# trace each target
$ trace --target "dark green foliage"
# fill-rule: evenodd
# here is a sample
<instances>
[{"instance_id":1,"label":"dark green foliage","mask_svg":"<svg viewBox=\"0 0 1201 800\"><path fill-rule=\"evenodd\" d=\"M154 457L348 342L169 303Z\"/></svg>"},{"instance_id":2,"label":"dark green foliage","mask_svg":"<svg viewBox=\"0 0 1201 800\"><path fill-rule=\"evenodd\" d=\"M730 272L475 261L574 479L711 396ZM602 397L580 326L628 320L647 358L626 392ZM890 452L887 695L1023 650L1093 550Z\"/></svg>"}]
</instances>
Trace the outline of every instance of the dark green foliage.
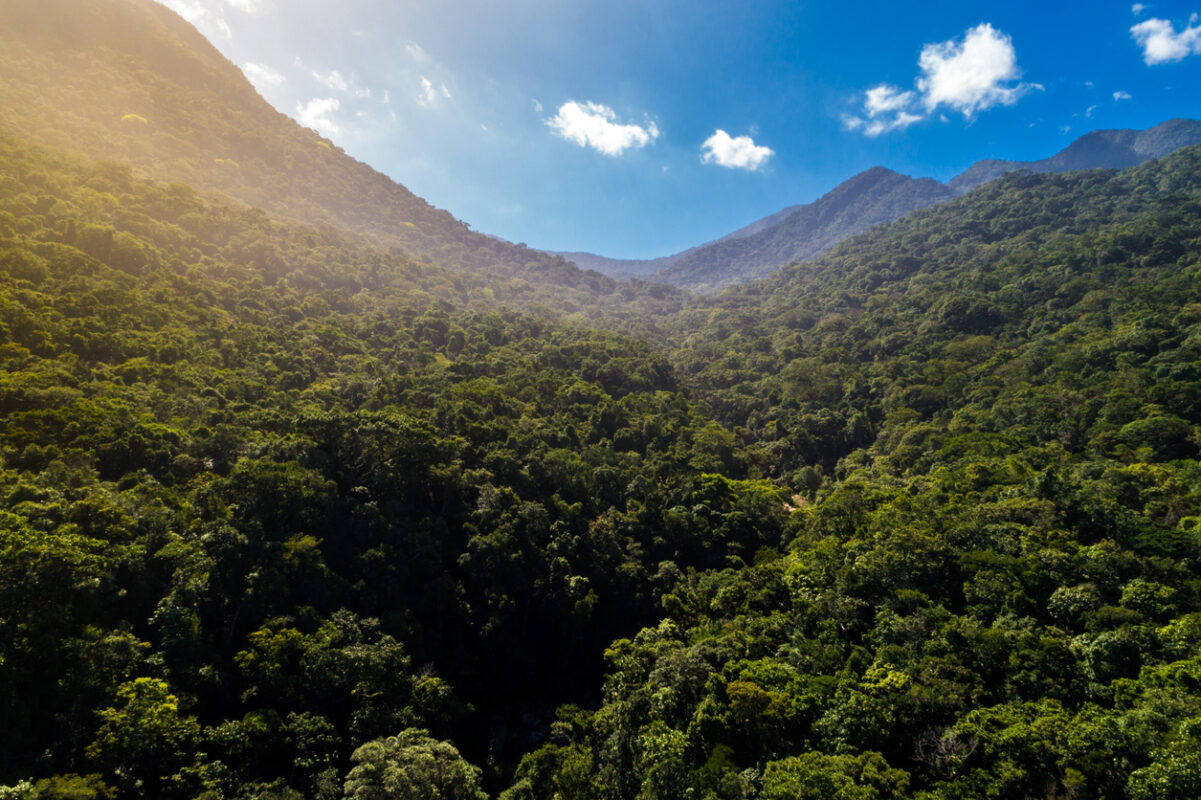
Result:
<instances>
[{"instance_id":1,"label":"dark green foliage","mask_svg":"<svg viewBox=\"0 0 1201 800\"><path fill-rule=\"evenodd\" d=\"M0 719L0 797L316 798L504 794L511 799L1038 797L1183 798L1197 795L1201 723L1201 149L1123 172L1011 177L853 240L821 259L720 297L688 302L650 287L543 280L548 264L488 275L478 241L439 264L380 249L335 227L313 228L136 176L130 168L52 152L0 134Z\"/></svg>"}]
</instances>

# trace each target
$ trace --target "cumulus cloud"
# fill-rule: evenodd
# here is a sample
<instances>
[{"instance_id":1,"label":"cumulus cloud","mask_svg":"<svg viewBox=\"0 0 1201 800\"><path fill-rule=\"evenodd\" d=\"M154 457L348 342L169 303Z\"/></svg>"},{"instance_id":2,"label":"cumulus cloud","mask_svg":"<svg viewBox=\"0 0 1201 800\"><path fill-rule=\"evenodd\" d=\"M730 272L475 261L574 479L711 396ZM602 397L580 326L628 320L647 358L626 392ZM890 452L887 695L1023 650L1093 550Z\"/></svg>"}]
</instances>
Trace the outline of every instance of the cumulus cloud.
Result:
<instances>
[{"instance_id":1,"label":"cumulus cloud","mask_svg":"<svg viewBox=\"0 0 1201 800\"><path fill-rule=\"evenodd\" d=\"M430 106L436 103L441 99L452 100L452 96L444 83L437 87L428 79L424 75L421 79L421 91L416 98L419 105L426 106Z\"/></svg>"},{"instance_id":2,"label":"cumulus cloud","mask_svg":"<svg viewBox=\"0 0 1201 800\"><path fill-rule=\"evenodd\" d=\"M1113 99L1115 102L1125 100L1132 100L1132 96L1129 92L1119 90L1113 93Z\"/></svg>"},{"instance_id":3,"label":"cumulus cloud","mask_svg":"<svg viewBox=\"0 0 1201 800\"><path fill-rule=\"evenodd\" d=\"M750 136L730 137L726 131L719 129L702 144L702 162L709 164L716 164L726 168L756 171L775 154L769 147L756 145Z\"/></svg>"},{"instance_id":4,"label":"cumulus cloud","mask_svg":"<svg viewBox=\"0 0 1201 800\"><path fill-rule=\"evenodd\" d=\"M1131 8L1131 12L1136 16L1140 15L1146 10L1147 6L1141 3L1134 3Z\"/></svg>"},{"instance_id":5,"label":"cumulus cloud","mask_svg":"<svg viewBox=\"0 0 1201 800\"><path fill-rule=\"evenodd\" d=\"M980 111L999 105L1011 105L1030 90L1043 87L1034 84L1014 83L1021 75L1011 39L986 22L968 31L962 42L949 41L925 46L918 61L923 74L917 81L917 86L923 95L923 104L928 111L946 105L970 118Z\"/></svg>"},{"instance_id":6,"label":"cumulus cloud","mask_svg":"<svg viewBox=\"0 0 1201 800\"><path fill-rule=\"evenodd\" d=\"M1143 21L1130 29L1131 35L1143 50L1143 59L1148 66L1179 61L1190 55L1201 54L1201 26L1197 25L1198 16L1194 13L1190 18L1188 24L1178 32L1169 20L1154 18Z\"/></svg>"},{"instance_id":7,"label":"cumulus cloud","mask_svg":"<svg viewBox=\"0 0 1201 800\"><path fill-rule=\"evenodd\" d=\"M1021 73L1011 38L985 22L966 32L962 39L924 45L918 63L920 74L914 81L915 90L907 90L888 84L880 84L863 92L861 113L843 115L843 124L849 130L859 130L869 136L906 128L931 116L940 109L954 110L969 120L980 112L998 105L1011 105L1028 92L1042 87L1037 84L1019 82ZM945 113L938 113L938 119L946 121Z\"/></svg>"},{"instance_id":8,"label":"cumulus cloud","mask_svg":"<svg viewBox=\"0 0 1201 800\"><path fill-rule=\"evenodd\" d=\"M341 129L330 116L340 108L340 101L335 98L314 98L305 103L301 102L297 104L297 117L302 124L332 139Z\"/></svg>"},{"instance_id":9,"label":"cumulus cloud","mask_svg":"<svg viewBox=\"0 0 1201 800\"><path fill-rule=\"evenodd\" d=\"M545 122L554 133L583 147L591 147L608 156L614 157L619 156L628 149L640 149L657 139L661 133L653 122L648 122L645 126L618 123L615 111L606 106L590 102L582 103L570 101L560 106L556 115Z\"/></svg>"},{"instance_id":10,"label":"cumulus cloud","mask_svg":"<svg viewBox=\"0 0 1201 800\"><path fill-rule=\"evenodd\" d=\"M265 65L247 62L242 68L243 72L251 82L260 92L268 88L279 87L286 83L286 77L281 73Z\"/></svg>"}]
</instances>

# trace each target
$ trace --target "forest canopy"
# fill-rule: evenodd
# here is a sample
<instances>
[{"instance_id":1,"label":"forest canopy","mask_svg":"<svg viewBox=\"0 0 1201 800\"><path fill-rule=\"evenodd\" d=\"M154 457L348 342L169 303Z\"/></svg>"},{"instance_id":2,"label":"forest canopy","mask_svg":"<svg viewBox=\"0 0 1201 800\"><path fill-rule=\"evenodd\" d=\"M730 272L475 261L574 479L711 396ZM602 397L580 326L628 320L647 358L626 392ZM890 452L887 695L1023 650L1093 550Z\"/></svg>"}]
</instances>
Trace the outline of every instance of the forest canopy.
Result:
<instances>
[{"instance_id":1,"label":"forest canopy","mask_svg":"<svg viewBox=\"0 0 1201 800\"><path fill-rule=\"evenodd\" d=\"M1201 796L1201 147L1122 171L1007 175L957 199L861 234L819 258L711 298L646 283L620 283L447 228L427 208L429 236L388 240L296 208L256 209L214 188L158 178L150 167L52 148L5 126L0 133L0 719L0 798L568 798L584 800L1083 797L1161 800Z\"/></svg>"}]
</instances>

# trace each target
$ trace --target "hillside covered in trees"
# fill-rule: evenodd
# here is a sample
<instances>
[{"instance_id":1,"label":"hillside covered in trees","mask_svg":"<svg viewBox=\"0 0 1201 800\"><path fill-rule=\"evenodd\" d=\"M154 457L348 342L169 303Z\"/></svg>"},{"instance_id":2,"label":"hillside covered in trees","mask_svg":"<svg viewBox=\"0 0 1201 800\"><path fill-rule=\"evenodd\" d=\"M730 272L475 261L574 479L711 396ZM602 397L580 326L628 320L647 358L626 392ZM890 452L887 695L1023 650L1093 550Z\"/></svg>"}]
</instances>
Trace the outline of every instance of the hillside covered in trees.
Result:
<instances>
[{"instance_id":1,"label":"hillside covered in trees","mask_svg":"<svg viewBox=\"0 0 1201 800\"><path fill-rule=\"evenodd\" d=\"M216 186L31 135L5 99L0 127L0 639L0 798L466 798L620 800L1040 798L1194 799L1201 787L1201 147L1125 170L1012 175L844 242L820 258L712 298L648 284L620 284L549 258L490 267L475 244L426 251L338 220L314 218ZM141 8L134 0L89 1L80 8Z\"/></svg>"}]
</instances>

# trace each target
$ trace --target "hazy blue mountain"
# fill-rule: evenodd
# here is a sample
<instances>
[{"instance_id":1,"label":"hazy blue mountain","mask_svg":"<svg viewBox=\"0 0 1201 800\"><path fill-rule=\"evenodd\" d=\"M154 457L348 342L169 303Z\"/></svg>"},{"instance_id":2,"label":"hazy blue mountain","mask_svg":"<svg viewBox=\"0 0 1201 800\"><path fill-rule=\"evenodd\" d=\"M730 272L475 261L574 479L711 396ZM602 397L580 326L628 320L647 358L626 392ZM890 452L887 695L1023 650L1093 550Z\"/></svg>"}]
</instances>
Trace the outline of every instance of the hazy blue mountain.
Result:
<instances>
[{"instance_id":1,"label":"hazy blue mountain","mask_svg":"<svg viewBox=\"0 0 1201 800\"><path fill-rule=\"evenodd\" d=\"M1201 122L1188 119L1172 119L1145 131L1125 130L1098 130L1081 136L1066 148L1050 158L1031 162L998 160L991 159L978 161L947 184L961 193L1013 171L1020 170L1043 173L1053 173L1098 168L1120 169L1165 156L1181 147L1201 143Z\"/></svg>"},{"instance_id":2,"label":"hazy blue mountain","mask_svg":"<svg viewBox=\"0 0 1201 800\"><path fill-rule=\"evenodd\" d=\"M847 238L877 224L889 222L936 203L943 202L1012 171L1059 172L1098 168L1120 169L1169 154L1183 146L1201 143L1201 122L1176 118L1144 131L1112 130L1090 132L1051 158L1029 162L988 159L979 161L944 185L931 179L913 179L879 166L851 178L814 203L787 207L722 237L674 255L648 260L618 260L587 253L556 253L580 266L620 278L636 276L708 293L764 276L792 262L811 260Z\"/></svg>"},{"instance_id":3,"label":"hazy blue mountain","mask_svg":"<svg viewBox=\"0 0 1201 800\"><path fill-rule=\"evenodd\" d=\"M703 292L710 292L767 275L784 265L814 258L840 242L875 225L894 220L911 212L955 197L954 190L929 178L915 179L881 167L875 167L849 179L813 203L788 209L740 231L684 255L665 269L653 275L652 279Z\"/></svg>"}]
</instances>

